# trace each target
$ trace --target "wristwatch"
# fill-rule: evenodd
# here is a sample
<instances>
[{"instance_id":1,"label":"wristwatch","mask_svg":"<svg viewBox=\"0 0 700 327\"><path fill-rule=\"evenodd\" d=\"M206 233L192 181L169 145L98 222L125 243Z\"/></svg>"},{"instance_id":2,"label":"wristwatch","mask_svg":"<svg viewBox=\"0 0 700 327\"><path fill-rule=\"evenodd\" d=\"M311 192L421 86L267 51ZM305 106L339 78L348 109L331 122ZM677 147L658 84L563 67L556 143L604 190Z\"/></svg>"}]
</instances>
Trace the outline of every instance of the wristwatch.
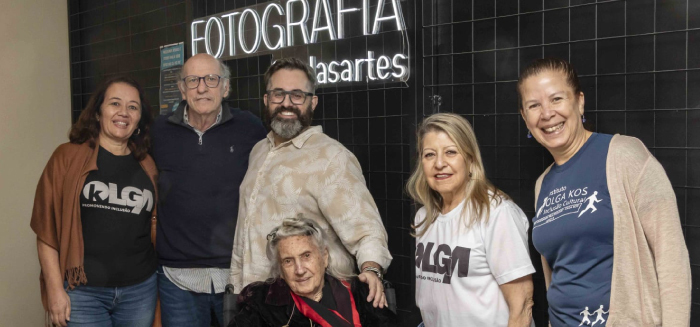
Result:
<instances>
[{"instance_id":1,"label":"wristwatch","mask_svg":"<svg viewBox=\"0 0 700 327\"><path fill-rule=\"evenodd\" d=\"M382 272L378 269L374 267L368 266L363 269L363 272L371 271L371 272L375 273L380 280L383 280L383 276Z\"/></svg>"}]
</instances>

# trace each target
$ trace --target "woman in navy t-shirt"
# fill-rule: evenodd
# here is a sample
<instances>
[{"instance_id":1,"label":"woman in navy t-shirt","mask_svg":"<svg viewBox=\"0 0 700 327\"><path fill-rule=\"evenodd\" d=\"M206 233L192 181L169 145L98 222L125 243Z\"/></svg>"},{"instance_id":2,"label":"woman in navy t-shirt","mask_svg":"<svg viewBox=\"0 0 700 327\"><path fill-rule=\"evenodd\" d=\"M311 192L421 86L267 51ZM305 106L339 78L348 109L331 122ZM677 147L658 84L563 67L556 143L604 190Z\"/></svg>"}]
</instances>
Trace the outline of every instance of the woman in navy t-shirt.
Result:
<instances>
[{"instance_id":1,"label":"woman in navy t-shirt","mask_svg":"<svg viewBox=\"0 0 700 327\"><path fill-rule=\"evenodd\" d=\"M638 140L631 137L593 133L584 128L584 95L581 91L576 73L569 63L560 59L550 58L535 61L522 72L518 84L521 114L529 131L527 137L533 137L552 154L554 162L539 178L536 188L536 215L532 220L534 245L541 254L548 289L549 317L552 326L679 326L688 324L690 304L690 275L688 253L684 243L673 191L662 167Z\"/></svg>"}]
</instances>

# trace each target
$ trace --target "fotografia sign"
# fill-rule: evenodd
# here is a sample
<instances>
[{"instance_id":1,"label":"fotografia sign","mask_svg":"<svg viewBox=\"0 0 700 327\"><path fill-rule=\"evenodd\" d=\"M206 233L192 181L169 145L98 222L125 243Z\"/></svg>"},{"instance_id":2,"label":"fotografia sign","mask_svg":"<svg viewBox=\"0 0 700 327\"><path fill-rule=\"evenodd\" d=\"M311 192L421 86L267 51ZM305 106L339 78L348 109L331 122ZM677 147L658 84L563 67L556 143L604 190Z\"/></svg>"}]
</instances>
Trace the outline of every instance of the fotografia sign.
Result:
<instances>
[{"instance_id":1,"label":"fotografia sign","mask_svg":"<svg viewBox=\"0 0 700 327\"><path fill-rule=\"evenodd\" d=\"M191 55L204 52L225 60L265 54L273 54L273 58L284 53L295 53L298 51L286 51L316 43L333 42L351 37L379 37L380 32L393 31L401 31L404 38L406 27L399 0L277 0L192 20L190 24ZM343 82L376 81L406 81L409 76L409 61L407 45L396 49L367 49L366 55L361 58L352 58L347 54L338 53L335 58L324 58L320 60L316 55L309 55L308 62L316 71L319 85ZM351 31L361 30L362 35L352 35Z\"/></svg>"}]
</instances>

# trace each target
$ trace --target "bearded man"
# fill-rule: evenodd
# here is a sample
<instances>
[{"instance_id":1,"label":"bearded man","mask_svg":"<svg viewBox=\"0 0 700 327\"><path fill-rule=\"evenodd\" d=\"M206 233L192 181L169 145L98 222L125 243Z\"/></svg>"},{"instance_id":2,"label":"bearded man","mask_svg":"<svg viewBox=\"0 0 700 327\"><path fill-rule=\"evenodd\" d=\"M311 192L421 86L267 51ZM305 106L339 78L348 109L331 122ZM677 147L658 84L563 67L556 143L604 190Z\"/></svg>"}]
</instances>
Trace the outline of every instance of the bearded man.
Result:
<instances>
[{"instance_id":1,"label":"bearded man","mask_svg":"<svg viewBox=\"0 0 700 327\"><path fill-rule=\"evenodd\" d=\"M248 170L241 185L238 218L233 247L229 283L233 284L235 291L239 291L252 282L266 280L270 273L270 263L266 254L267 235L286 218L295 217L300 214L317 222L328 235L329 246L335 246L341 254L331 259L342 264L348 276L353 275L358 267L360 272L358 277L371 288L367 301L378 307L384 307L386 303L381 280L392 259L387 246L387 235L374 200L367 188L359 163L354 155L340 143L324 134L321 126L310 126L318 98L314 93L316 88L315 74L311 67L297 58L283 58L274 62L264 75L266 90L263 114L265 122L271 129L267 137L256 144L250 154ZM311 278L311 272L301 267L295 272L300 282Z\"/></svg>"}]
</instances>

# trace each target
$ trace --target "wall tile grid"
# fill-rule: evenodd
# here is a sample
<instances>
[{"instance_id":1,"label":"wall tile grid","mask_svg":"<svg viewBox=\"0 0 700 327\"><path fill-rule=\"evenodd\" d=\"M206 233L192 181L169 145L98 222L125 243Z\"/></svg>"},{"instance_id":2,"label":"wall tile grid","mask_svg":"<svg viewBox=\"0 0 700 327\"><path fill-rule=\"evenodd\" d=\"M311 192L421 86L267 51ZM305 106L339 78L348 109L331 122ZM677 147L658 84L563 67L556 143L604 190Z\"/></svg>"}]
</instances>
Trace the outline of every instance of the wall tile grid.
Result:
<instances>
[{"instance_id":1,"label":"wall tile grid","mask_svg":"<svg viewBox=\"0 0 700 327\"><path fill-rule=\"evenodd\" d=\"M700 74L700 2L689 0L542 0L401 0L406 22L412 75L407 83L356 83L320 88L314 120L330 136L336 138L357 156L386 226L394 260L387 276L396 286L401 318L413 322L418 311L414 306L414 240L409 234L415 208L402 190L415 162L415 125L426 116L437 111L460 113L473 124L482 152L488 176L520 205L530 218L534 213L534 181L553 159L534 139L526 139L526 129L519 115L515 86L520 69L532 60L546 56L558 56L570 60L578 70L586 97L586 117L595 132L628 134L640 138L665 167L676 192L681 219L690 252L694 283L693 324L700 324L700 203L700 130L700 104ZM158 112L159 46L186 40L189 19L266 2L262 0L69 0L73 120L85 105L97 81L116 73L130 74L144 85L154 113ZM315 55L319 58L362 57L368 48L394 47L403 37L395 32L383 32L374 37L362 37L356 32L346 39L307 45L304 49L225 61L232 71L230 105L261 115L264 88L262 76L274 57ZM534 316L538 326L547 320L546 300L539 256L533 246L529 248L536 267Z\"/></svg>"},{"instance_id":2,"label":"wall tile grid","mask_svg":"<svg viewBox=\"0 0 700 327\"><path fill-rule=\"evenodd\" d=\"M147 1L127 0L68 0L72 104L72 117L74 122L87 103L92 92L100 81L113 75L120 74L128 75L136 79L144 89L152 112L157 114L159 101L160 57L159 46L185 41L187 35L186 0L151 0Z\"/></svg>"},{"instance_id":3,"label":"wall tile grid","mask_svg":"<svg viewBox=\"0 0 700 327\"><path fill-rule=\"evenodd\" d=\"M515 87L519 71L533 59L551 56L563 57L573 63L579 74L586 97L586 117L593 131L612 134L617 133L639 137L665 168L675 190L681 220L690 254L694 282L691 325L700 324L700 225L700 207L697 203L700 195L700 97L700 9L698 1L676 0L597 1L593 0L524 1L512 0L418 0L422 17L422 58L419 63L423 72L422 105L418 120L436 111L460 113L472 123L480 144L488 175L495 184L507 192L531 218L534 214L534 181L552 161L551 156L533 139L525 138L527 131L519 115ZM531 244L531 256L538 269L535 279L535 301L534 316L538 326L547 322L546 297L539 256ZM441 105L437 106L434 97L440 97Z\"/></svg>"}]
</instances>

